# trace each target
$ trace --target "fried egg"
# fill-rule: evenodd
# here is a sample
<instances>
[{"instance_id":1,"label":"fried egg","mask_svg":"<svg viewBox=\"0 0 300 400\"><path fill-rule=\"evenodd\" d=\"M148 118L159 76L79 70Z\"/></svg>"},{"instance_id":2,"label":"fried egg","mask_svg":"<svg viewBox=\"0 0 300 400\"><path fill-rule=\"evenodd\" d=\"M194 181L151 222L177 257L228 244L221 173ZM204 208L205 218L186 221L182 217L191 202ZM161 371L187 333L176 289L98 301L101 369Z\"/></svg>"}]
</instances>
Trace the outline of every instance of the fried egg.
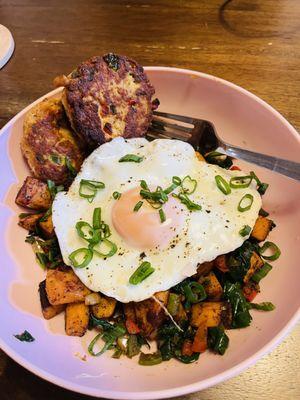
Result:
<instances>
[{"instance_id":1,"label":"fried egg","mask_svg":"<svg viewBox=\"0 0 300 400\"><path fill-rule=\"evenodd\" d=\"M231 177L248 175L240 171L230 171L199 160L192 146L184 142L175 140L159 139L150 142L143 138L125 139L119 137L97 148L84 162L80 171L67 192L61 192L56 195L52 208L54 225L65 264L72 266L74 271L83 283L92 291L99 292L125 303L132 301L138 302L150 297L156 292L169 289L196 272L198 264L215 259L218 255L225 254L241 246L248 236L241 236L240 231L247 224L252 230L261 207L261 198L253 181L248 188L231 189L231 193L225 196L216 183L215 176L220 175L228 183ZM78 235L75 225L79 221L85 221L92 225L94 208L101 207L101 219L109 226L111 233L109 240L116 245L117 250L113 256L104 258L94 253L93 258L85 268L77 268L72 265L69 257L72 252L88 245L86 241ZM161 219L159 211L140 196L141 180L145 181L152 192L159 186L165 189L171 185L173 176L182 179L187 176L196 181L195 191L187 197L192 201L201 206L201 210L190 211L178 198L179 187L175 188L162 207L165 221ZM92 202L79 195L80 183L83 179L103 182L106 187L98 189ZM154 269L153 273L141 282L135 285L128 282L130 278L143 261L148 261ZM243 212L238 209L239 203L246 194L254 197L251 207ZM140 162L118 162L126 154L133 154L140 157ZM138 210L134 210L139 201L144 202ZM121 197L113 196L114 191L120 193Z\"/></svg>"}]
</instances>

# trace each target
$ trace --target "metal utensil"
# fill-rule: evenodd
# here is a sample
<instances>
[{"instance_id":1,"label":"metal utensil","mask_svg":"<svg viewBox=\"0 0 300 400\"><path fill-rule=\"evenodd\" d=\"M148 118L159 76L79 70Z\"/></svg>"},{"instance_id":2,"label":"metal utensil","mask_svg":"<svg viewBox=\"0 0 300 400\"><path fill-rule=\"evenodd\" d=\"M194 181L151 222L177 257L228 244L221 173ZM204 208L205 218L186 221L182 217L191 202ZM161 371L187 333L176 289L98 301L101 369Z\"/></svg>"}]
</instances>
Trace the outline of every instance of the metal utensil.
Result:
<instances>
[{"instance_id":1,"label":"metal utensil","mask_svg":"<svg viewBox=\"0 0 300 400\"><path fill-rule=\"evenodd\" d=\"M232 157L241 159L284 175L296 180L300 181L300 163L263 154L250 151L224 142L218 135L214 126L210 121L184 116L162 112L155 111L151 126L147 134L148 138L169 138L182 140L189 143L198 151L202 154L221 148L225 154ZM181 124L173 123L178 120Z\"/></svg>"}]
</instances>

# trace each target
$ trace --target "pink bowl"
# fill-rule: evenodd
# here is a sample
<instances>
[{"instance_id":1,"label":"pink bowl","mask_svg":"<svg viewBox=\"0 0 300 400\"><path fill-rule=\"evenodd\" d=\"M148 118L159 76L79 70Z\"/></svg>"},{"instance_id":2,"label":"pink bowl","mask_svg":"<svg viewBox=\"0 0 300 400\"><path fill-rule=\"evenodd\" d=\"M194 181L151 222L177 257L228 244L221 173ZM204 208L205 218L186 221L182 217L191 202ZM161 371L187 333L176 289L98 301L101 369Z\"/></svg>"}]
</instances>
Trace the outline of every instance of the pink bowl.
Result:
<instances>
[{"instance_id":1,"label":"pink bowl","mask_svg":"<svg viewBox=\"0 0 300 400\"><path fill-rule=\"evenodd\" d=\"M24 114L41 98L14 117L1 131L0 140L1 156L0 163L1 176L0 187L1 209L0 219L2 228L0 235L1 262L0 277L0 347L17 362L40 377L68 389L85 394L114 399L155 399L172 397L200 390L216 384L237 374L252 364L279 343L300 317L300 277L298 256L300 236L298 232L300 188L298 183L266 170L254 167L257 174L271 185L264 199L264 208L270 211L277 227L269 237L281 247L282 255L267 278L261 283L261 292L256 301L271 301L276 304L276 310L270 313L253 312L253 324L247 329L229 331L230 347L224 357L204 353L196 364L185 365L173 360L154 367L140 367L135 359L112 359L108 353L99 358L83 358L91 335L82 339L67 337L64 333L63 315L46 322L41 316L38 295L38 283L44 278L44 272L37 266L31 247L24 243L26 232L17 226L17 216L20 210L14 202L17 191L28 172L19 148ZM235 85L215 77L192 71L158 67L148 67L147 71L161 102L160 110L207 119L213 121L220 136L229 142L251 150L300 161L300 139L294 128L275 110L257 97ZM33 343L18 342L12 335L28 329L36 339ZM45 96L55 96L61 89L57 89ZM239 163L245 170L253 167L244 163Z\"/></svg>"}]
</instances>

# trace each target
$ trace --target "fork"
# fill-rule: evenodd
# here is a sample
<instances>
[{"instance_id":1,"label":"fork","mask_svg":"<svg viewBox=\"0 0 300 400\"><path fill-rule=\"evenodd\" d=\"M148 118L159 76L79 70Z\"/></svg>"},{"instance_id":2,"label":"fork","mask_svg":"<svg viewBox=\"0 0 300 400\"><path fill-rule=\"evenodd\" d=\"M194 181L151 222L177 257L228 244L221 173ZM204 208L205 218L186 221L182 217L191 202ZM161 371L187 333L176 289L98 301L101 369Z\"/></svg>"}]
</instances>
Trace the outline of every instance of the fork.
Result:
<instances>
[{"instance_id":1,"label":"fork","mask_svg":"<svg viewBox=\"0 0 300 400\"><path fill-rule=\"evenodd\" d=\"M225 154L232 157L241 159L284 175L295 180L300 180L300 163L267 155L250 151L224 142L218 135L214 126L210 121L184 116L169 113L154 111L154 116L150 127L147 136L151 139L159 138L178 139L189 143L193 146L195 150L203 154L219 149ZM178 121L184 124L177 124L170 121Z\"/></svg>"}]
</instances>

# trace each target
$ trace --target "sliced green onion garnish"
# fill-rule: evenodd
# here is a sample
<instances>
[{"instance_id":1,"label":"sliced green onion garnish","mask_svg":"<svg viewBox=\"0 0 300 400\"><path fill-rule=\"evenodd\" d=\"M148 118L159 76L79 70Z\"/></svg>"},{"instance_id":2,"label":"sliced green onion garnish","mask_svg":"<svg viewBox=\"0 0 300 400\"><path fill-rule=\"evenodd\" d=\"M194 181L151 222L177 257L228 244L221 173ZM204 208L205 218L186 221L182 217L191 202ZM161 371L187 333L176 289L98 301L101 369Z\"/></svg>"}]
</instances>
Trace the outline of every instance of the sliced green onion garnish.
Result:
<instances>
[{"instance_id":1,"label":"sliced green onion garnish","mask_svg":"<svg viewBox=\"0 0 300 400\"><path fill-rule=\"evenodd\" d=\"M229 185L224 178L220 175L216 175L215 178L216 183L219 189L226 195L230 194L231 193L231 189Z\"/></svg>"},{"instance_id":2,"label":"sliced green onion garnish","mask_svg":"<svg viewBox=\"0 0 300 400\"><path fill-rule=\"evenodd\" d=\"M36 339L26 330L21 334L18 334L14 335L15 338L23 342L32 342Z\"/></svg>"},{"instance_id":3,"label":"sliced green onion garnish","mask_svg":"<svg viewBox=\"0 0 300 400\"><path fill-rule=\"evenodd\" d=\"M241 188L245 188L249 187L253 178L251 175L246 175L248 176L239 176L233 177L231 178L229 183L231 188L235 188L236 189Z\"/></svg>"},{"instance_id":4,"label":"sliced green onion garnish","mask_svg":"<svg viewBox=\"0 0 300 400\"><path fill-rule=\"evenodd\" d=\"M89 264L93 257L93 253L92 250L85 248L81 248L72 252L69 256L69 258L72 264L75 268L83 268L87 266Z\"/></svg>"},{"instance_id":5,"label":"sliced green onion garnish","mask_svg":"<svg viewBox=\"0 0 300 400\"><path fill-rule=\"evenodd\" d=\"M269 213L262 208L261 208L259 212L259 215L265 217L269 216Z\"/></svg>"},{"instance_id":6,"label":"sliced green onion garnish","mask_svg":"<svg viewBox=\"0 0 300 400\"><path fill-rule=\"evenodd\" d=\"M262 195L265 194L266 191L269 185L269 184L261 182L259 178L257 176L252 170L250 173L250 174L255 181L257 182L258 188L257 187L258 192Z\"/></svg>"},{"instance_id":7,"label":"sliced green onion garnish","mask_svg":"<svg viewBox=\"0 0 300 400\"><path fill-rule=\"evenodd\" d=\"M204 288L200 283L196 282L193 281L188 283L183 286L184 296L185 294L186 300L190 303L197 303L204 300L207 296Z\"/></svg>"},{"instance_id":8,"label":"sliced green onion garnish","mask_svg":"<svg viewBox=\"0 0 300 400\"><path fill-rule=\"evenodd\" d=\"M93 228L90 224L85 221L80 221L76 223L75 227L79 236L85 240L89 243L98 243L100 240L100 232L94 229Z\"/></svg>"},{"instance_id":9,"label":"sliced green onion garnish","mask_svg":"<svg viewBox=\"0 0 300 400\"><path fill-rule=\"evenodd\" d=\"M281 253L280 249L279 248L275 243L268 241L266 241L260 249L259 252L262 257L267 260L274 261L278 259L280 257ZM272 250L273 254L269 256L264 255L265 251L269 249Z\"/></svg>"},{"instance_id":10,"label":"sliced green onion garnish","mask_svg":"<svg viewBox=\"0 0 300 400\"><path fill-rule=\"evenodd\" d=\"M191 201L186 194L182 193L177 194L179 195L173 194L172 196L179 199L181 203L185 205L188 209L190 211L197 211L202 209L201 205L198 204Z\"/></svg>"},{"instance_id":11,"label":"sliced green onion garnish","mask_svg":"<svg viewBox=\"0 0 300 400\"><path fill-rule=\"evenodd\" d=\"M129 283L133 285L136 285L142 282L143 281L152 274L155 270L151 265L149 262L145 261L141 263L141 264L131 276L129 279Z\"/></svg>"},{"instance_id":12,"label":"sliced green onion garnish","mask_svg":"<svg viewBox=\"0 0 300 400\"><path fill-rule=\"evenodd\" d=\"M54 162L56 164L60 165L64 163L64 162L63 158L59 155L55 154L50 154L52 155L49 155L50 160Z\"/></svg>"},{"instance_id":13,"label":"sliced green onion garnish","mask_svg":"<svg viewBox=\"0 0 300 400\"><path fill-rule=\"evenodd\" d=\"M82 179L80 183L79 193L80 197L86 198L89 202L92 202L96 195L98 189L102 189L105 188L105 184L102 182L92 180L88 180Z\"/></svg>"},{"instance_id":14,"label":"sliced green onion garnish","mask_svg":"<svg viewBox=\"0 0 300 400\"><path fill-rule=\"evenodd\" d=\"M251 231L251 227L248 225L244 225L244 226L239 232L239 234L243 237L247 236L249 235Z\"/></svg>"},{"instance_id":15,"label":"sliced green onion garnish","mask_svg":"<svg viewBox=\"0 0 300 400\"><path fill-rule=\"evenodd\" d=\"M94 209L93 216L93 228L96 229L100 229L101 227L101 209L102 208L98 207Z\"/></svg>"},{"instance_id":16,"label":"sliced green onion garnish","mask_svg":"<svg viewBox=\"0 0 300 400\"><path fill-rule=\"evenodd\" d=\"M175 189L179 186L181 185L181 179L179 177L175 176L173 176L172 179L172 183L169 187L164 190L164 193L168 195L169 194Z\"/></svg>"},{"instance_id":17,"label":"sliced green onion garnish","mask_svg":"<svg viewBox=\"0 0 300 400\"><path fill-rule=\"evenodd\" d=\"M193 179L188 175L182 180L181 185L182 189L185 194L191 194L195 192L197 185L197 181L194 179Z\"/></svg>"},{"instance_id":18,"label":"sliced green onion garnish","mask_svg":"<svg viewBox=\"0 0 300 400\"><path fill-rule=\"evenodd\" d=\"M36 252L35 254L39 263L42 268L45 268L46 267L49 260L48 259L47 255L45 253L41 252Z\"/></svg>"},{"instance_id":19,"label":"sliced green onion garnish","mask_svg":"<svg viewBox=\"0 0 300 400\"><path fill-rule=\"evenodd\" d=\"M276 308L274 304L270 302L264 302L260 303L249 303L249 307L250 309L254 309L264 311L272 311Z\"/></svg>"},{"instance_id":20,"label":"sliced green onion garnish","mask_svg":"<svg viewBox=\"0 0 300 400\"><path fill-rule=\"evenodd\" d=\"M238 211L243 212L247 211L251 208L253 201L254 200L253 195L249 194L245 194L240 201L238 205Z\"/></svg>"},{"instance_id":21,"label":"sliced green onion garnish","mask_svg":"<svg viewBox=\"0 0 300 400\"><path fill-rule=\"evenodd\" d=\"M166 216L163 209L161 209L163 208L159 209L159 214L161 223L165 222L166 220Z\"/></svg>"},{"instance_id":22,"label":"sliced green onion garnish","mask_svg":"<svg viewBox=\"0 0 300 400\"><path fill-rule=\"evenodd\" d=\"M148 190L149 192L149 188L145 180L141 180L140 183L141 188L145 190Z\"/></svg>"},{"instance_id":23,"label":"sliced green onion garnish","mask_svg":"<svg viewBox=\"0 0 300 400\"><path fill-rule=\"evenodd\" d=\"M121 195L121 193L116 191L114 192L113 193L113 198L116 200L120 199Z\"/></svg>"},{"instance_id":24,"label":"sliced green onion garnish","mask_svg":"<svg viewBox=\"0 0 300 400\"><path fill-rule=\"evenodd\" d=\"M254 282L259 283L261 279L262 279L272 270L272 266L270 264L266 263L250 278L254 281Z\"/></svg>"},{"instance_id":25,"label":"sliced green onion garnish","mask_svg":"<svg viewBox=\"0 0 300 400\"><path fill-rule=\"evenodd\" d=\"M128 154L119 159L119 162L134 162L138 163L142 162L143 158L144 157L132 154Z\"/></svg>"},{"instance_id":26,"label":"sliced green onion garnish","mask_svg":"<svg viewBox=\"0 0 300 400\"><path fill-rule=\"evenodd\" d=\"M97 245L91 245L90 248L91 249L99 256L103 258L107 258L111 257L117 252L117 248L116 244L105 238L106 239L101 240L101 242L96 244ZM97 246L97 250L96 248Z\"/></svg>"},{"instance_id":27,"label":"sliced green onion garnish","mask_svg":"<svg viewBox=\"0 0 300 400\"><path fill-rule=\"evenodd\" d=\"M160 364L162 361L162 357L160 352L158 350L156 353L148 354L142 353L141 351L138 363L141 365L146 366L150 366Z\"/></svg>"},{"instance_id":28,"label":"sliced green onion garnish","mask_svg":"<svg viewBox=\"0 0 300 400\"><path fill-rule=\"evenodd\" d=\"M139 201L139 203L138 201L134 207L133 211L136 212L142 207L143 203L143 201Z\"/></svg>"},{"instance_id":29,"label":"sliced green onion garnish","mask_svg":"<svg viewBox=\"0 0 300 400\"><path fill-rule=\"evenodd\" d=\"M50 206L48 210L46 212L39 220L39 222L43 222L47 220L50 215L51 217L52 213L52 206Z\"/></svg>"},{"instance_id":30,"label":"sliced green onion garnish","mask_svg":"<svg viewBox=\"0 0 300 400\"><path fill-rule=\"evenodd\" d=\"M105 351L109 349L109 347L113 344L110 342L106 342L103 347L99 352L95 353L93 349L98 340L101 338L102 334L103 333L100 333L95 336L95 337L90 343L88 347L88 352L93 356L99 356L105 352Z\"/></svg>"}]
</instances>

